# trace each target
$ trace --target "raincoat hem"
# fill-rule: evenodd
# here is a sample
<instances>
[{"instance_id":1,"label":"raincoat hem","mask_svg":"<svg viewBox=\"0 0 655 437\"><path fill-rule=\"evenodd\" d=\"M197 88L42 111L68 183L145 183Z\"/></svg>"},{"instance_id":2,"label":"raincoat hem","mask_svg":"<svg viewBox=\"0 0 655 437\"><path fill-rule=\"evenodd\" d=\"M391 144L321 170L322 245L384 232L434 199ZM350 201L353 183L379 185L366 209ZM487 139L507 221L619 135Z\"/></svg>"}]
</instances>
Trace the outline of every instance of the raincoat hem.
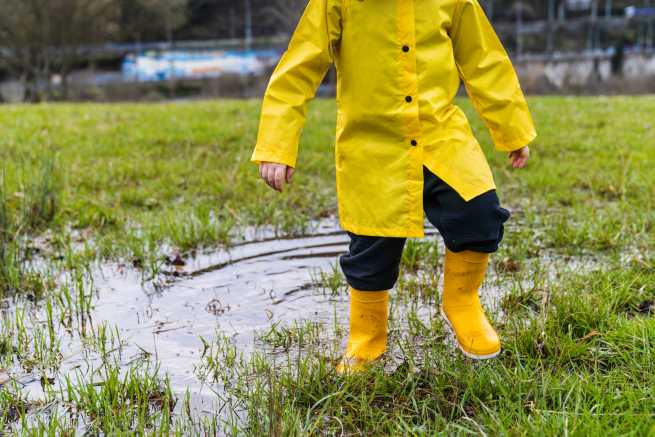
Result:
<instances>
[{"instance_id":1,"label":"raincoat hem","mask_svg":"<svg viewBox=\"0 0 655 437\"><path fill-rule=\"evenodd\" d=\"M423 238L425 234L423 226L417 229L413 228L395 227L360 226L340 220L341 227L345 230L361 236L374 236L385 237L408 238Z\"/></svg>"},{"instance_id":2,"label":"raincoat hem","mask_svg":"<svg viewBox=\"0 0 655 437\"><path fill-rule=\"evenodd\" d=\"M473 186L469 185L463 187L458 183L452 180L446 172L443 172L431 162L427 161L424 164L430 171L451 187L467 202L480 195L492 190L498 189L492 175L484 183L477 184Z\"/></svg>"},{"instance_id":3,"label":"raincoat hem","mask_svg":"<svg viewBox=\"0 0 655 437\"><path fill-rule=\"evenodd\" d=\"M464 200L468 202L477 197L492 190L496 190L497 186L493 183L488 186L482 186L475 190L466 190L466 192L457 191L456 187L453 187Z\"/></svg>"}]
</instances>

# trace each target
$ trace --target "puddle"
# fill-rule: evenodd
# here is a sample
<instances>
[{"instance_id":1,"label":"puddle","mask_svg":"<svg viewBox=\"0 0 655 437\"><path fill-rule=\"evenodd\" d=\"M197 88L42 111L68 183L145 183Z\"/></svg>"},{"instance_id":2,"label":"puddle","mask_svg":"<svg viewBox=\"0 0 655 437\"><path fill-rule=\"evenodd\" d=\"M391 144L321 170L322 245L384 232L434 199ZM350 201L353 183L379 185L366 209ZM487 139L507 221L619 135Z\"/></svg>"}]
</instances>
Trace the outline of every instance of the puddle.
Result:
<instances>
[{"instance_id":1,"label":"puddle","mask_svg":"<svg viewBox=\"0 0 655 437\"><path fill-rule=\"evenodd\" d=\"M329 322L333 320L336 304L338 315L346 309L345 300L320 293L313 284L313 279L320 270L332 270L336 255L347 251L348 237L333 226L325 226L317 236L242 244L228 250L199 256L188 262L182 271L183 275L161 291L146 293L138 283L138 274L133 272L117 276L114 268L104 269L102 277L96 277L95 284L101 293L94 310L94 321L120 326L123 338L131 345L137 345L155 356L171 379L173 390L179 393L187 388L196 395L209 394L194 375L194 365L198 363L202 347L200 336L211 340L218 330L232 338L242 351L254 348L255 334L269 329L273 322L289 322L300 319Z\"/></svg>"},{"instance_id":2,"label":"puddle","mask_svg":"<svg viewBox=\"0 0 655 437\"><path fill-rule=\"evenodd\" d=\"M160 375L167 374L174 392L181 398L188 389L192 396L194 407L202 411L212 412L216 397L212 387L202 383L195 375L195 367L199 365L203 348L202 337L210 341L220 332L230 337L242 352L247 354L262 345L255 341L257 336L269 331L274 322L286 327L297 321L309 320L330 327L339 324L347 327L348 299L346 294L334 294L317 283L322 272L329 274L338 268L338 256L347 252L349 239L334 217L313 224L312 235L295 238L275 238L273 231L251 231L247 238L255 238L226 249L204 254L197 254L194 258L176 262L164 276L171 280L163 287L141 282L141 274L120 264L101 265L93 271L94 294L90 320L94 326L117 327L124 345L121 355L124 364L148 353L160 366ZM77 335L67 335L60 331L61 350L64 357L59 374L66 374L78 367L88 367L82 356L82 342ZM29 399L38 400L44 397L39 379L29 374L18 379ZM437 230L427 229L426 234L434 235Z\"/></svg>"},{"instance_id":3,"label":"puddle","mask_svg":"<svg viewBox=\"0 0 655 437\"><path fill-rule=\"evenodd\" d=\"M295 321L309 320L329 326L334 324L335 318L343 324L347 322L348 300L346 295L334 295L328 290L324 290L315 282L321 271L331 273L337 264L339 255L348 252L349 237L339 227L336 219L322 221L312 236L285 239L268 239L240 244L229 249L209 254L198 255L173 271L179 276L170 286L156 293L144 293L135 272L117 275L115 269L104 269L102 276L95 278L95 285L102 292L94 309L94 321L119 326L125 341L153 354L162 365L162 369L170 376L173 390L180 393L187 389L201 397L210 393L194 375L194 365L198 365L202 344L199 337L212 339L218 330L232 338L241 351L246 353L254 348L256 335L268 331L273 323L288 325ZM432 235L437 231L426 231Z\"/></svg>"},{"instance_id":4,"label":"puddle","mask_svg":"<svg viewBox=\"0 0 655 437\"><path fill-rule=\"evenodd\" d=\"M141 283L140 273L117 264L98 267L94 273L94 305L90 315L95 326L105 323L110 327L117 326L125 345L121 354L125 363L145 353L150 354L160 365L160 374L167 374L174 392L182 399L186 390L192 394L194 408L209 413L214 411L216 397L212 387L203 384L195 375L195 366L199 365L203 347L200 336L211 342L218 331L232 338L241 351L247 353L260 346L255 342L256 335L268 331L274 323L286 326L302 320L324 323L327 328L336 324L347 326L348 295L336 295L323 289L315 282L321 271L328 273L338 267L338 256L348 251L349 238L340 228L335 218L314 223L312 236L276 239L269 233L249 234L258 241L244 242L225 250L202 254L171 267L172 281L162 289ZM79 337L63 336L60 343L64 359L59 374L65 374L83 363ZM43 396L39 380L25 376L21 381L25 385L24 392L32 400ZM417 312L423 317L432 318L435 308L422 308ZM425 235L434 238L436 230L428 226ZM492 283L487 291L498 296L498 291ZM395 317L401 319L404 311L401 307Z\"/></svg>"}]
</instances>

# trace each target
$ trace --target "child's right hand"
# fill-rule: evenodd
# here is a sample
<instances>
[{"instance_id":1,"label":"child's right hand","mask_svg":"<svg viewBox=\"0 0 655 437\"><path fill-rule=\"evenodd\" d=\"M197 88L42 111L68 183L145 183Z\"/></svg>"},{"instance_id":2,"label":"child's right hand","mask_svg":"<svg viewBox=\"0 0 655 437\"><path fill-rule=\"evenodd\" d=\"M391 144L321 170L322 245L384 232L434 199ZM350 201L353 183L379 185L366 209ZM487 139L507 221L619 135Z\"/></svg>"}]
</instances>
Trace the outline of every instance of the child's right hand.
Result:
<instances>
[{"instance_id":1,"label":"child's right hand","mask_svg":"<svg viewBox=\"0 0 655 437\"><path fill-rule=\"evenodd\" d=\"M528 146L526 146L510 153L509 156L513 169L520 169L525 167L530 157L530 150Z\"/></svg>"},{"instance_id":2,"label":"child's right hand","mask_svg":"<svg viewBox=\"0 0 655 437\"><path fill-rule=\"evenodd\" d=\"M287 184L291 183L295 168L282 164L267 162L260 163L259 171L260 175L266 182L269 186L279 192L282 192L286 181Z\"/></svg>"}]
</instances>

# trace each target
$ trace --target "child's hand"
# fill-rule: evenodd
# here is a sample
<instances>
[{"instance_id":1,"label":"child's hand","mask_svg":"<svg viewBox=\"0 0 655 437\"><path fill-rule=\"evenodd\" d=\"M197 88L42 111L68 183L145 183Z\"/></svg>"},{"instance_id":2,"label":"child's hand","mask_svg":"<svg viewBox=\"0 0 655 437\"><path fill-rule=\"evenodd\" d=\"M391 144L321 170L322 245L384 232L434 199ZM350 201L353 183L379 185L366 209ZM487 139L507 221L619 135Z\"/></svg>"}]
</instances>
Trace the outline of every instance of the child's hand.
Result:
<instances>
[{"instance_id":1,"label":"child's hand","mask_svg":"<svg viewBox=\"0 0 655 437\"><path fill-rule=\"evenodd\" d=\"M528 146L526 146L521 149L514 151L509 154L509 157L511 161L512 167L516 169L524 168L529 160L530 154L530 150Z\"/></svg>"},{"instance_id":2,"label":"child's hand","mask_svg":"<svg viewBox=\"0 0 655 437\"><path fill-rule=\"evenodd\" d=\"M262 162L259 169L260 175L266 182L269 186L277 191L281 192L283 191L284 183L291 183L295 169L286 165L267 162Z\"/></svg>"}]
</instances>

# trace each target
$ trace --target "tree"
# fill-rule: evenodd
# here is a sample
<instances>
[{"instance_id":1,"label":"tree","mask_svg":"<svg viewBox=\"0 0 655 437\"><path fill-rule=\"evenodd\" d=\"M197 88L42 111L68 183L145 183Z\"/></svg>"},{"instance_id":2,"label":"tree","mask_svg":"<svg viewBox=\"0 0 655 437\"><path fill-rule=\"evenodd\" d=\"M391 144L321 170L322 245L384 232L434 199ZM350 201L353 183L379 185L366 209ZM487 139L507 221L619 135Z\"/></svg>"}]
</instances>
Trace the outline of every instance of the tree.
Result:
<instances>
[{"instance_id":1,"label":"tree","mask_svg":"<svg viewBox=\"0 0 655 437\"><path fill-rule=\"evenodd\" d=\"M307 3L305 0L269 0L266 6L260 6L261 13L259 15L263 17L267 17L268 21L281 31L287 34L291 34L297 25L298 20L304 9Z\"/></svg>"},{"instance_id":2,"label":"tree","mask_svg":"<svg viewBox=\"0 0 655 437\"><path fill-rule=\"evenodd\" d=\"M117 0L3 0L3 12L0 16L0 60L13 76L21 79L26 84L27 96L30 100L39 100L44 91L47 95L50 91L50 76L53 71L61 72L63 79L67 77L80 45L97 43L117 34Z\"/></svg>"},{"instance_id":3,"label":"tree","mask_svg":"<svg viewBox=\"0 0 655 437\"><path fill-rule=\"evenodd\" d=\"M181 31L182 38L195 39L246 38L248 19L248 5L247 1L221 0L189 0L189 23ZM279 0L250 0L253 36L269 36L277 32L280 24L271 13L271 8ZM304 6L308 0L298 1ZM278 12L274 12L276 17Z\"/></svg>"},{"instance_id":4,"label":"tree","mask_svg":"<svg viewBox=\"0 0 655 437\"><path fill-rule=\"evenodd\" d=\"M74 65L85 60L93 46L127 36L154 35L158 37L165 36L172 40L173 31L185 22L187 0L3 0L0 22L0 64L13 76L21 80L25 85L28 100L35 101L52 96L51 77L54 72L61 76L63 93L67 94L69 74Z\"/></svg>"},{"instance_id":5,"label":"tree","mask_svg":"<svg viewBox=\"0 0 655 437\"><path fill-rule=\"evenodd\" d=\"M186 23L188 16L188 0L120 0L121 17L120 22L122 39L132 41L159 40L164 39L168 41L173 41L173 32Z\"/></svg>"}]
</instances>

